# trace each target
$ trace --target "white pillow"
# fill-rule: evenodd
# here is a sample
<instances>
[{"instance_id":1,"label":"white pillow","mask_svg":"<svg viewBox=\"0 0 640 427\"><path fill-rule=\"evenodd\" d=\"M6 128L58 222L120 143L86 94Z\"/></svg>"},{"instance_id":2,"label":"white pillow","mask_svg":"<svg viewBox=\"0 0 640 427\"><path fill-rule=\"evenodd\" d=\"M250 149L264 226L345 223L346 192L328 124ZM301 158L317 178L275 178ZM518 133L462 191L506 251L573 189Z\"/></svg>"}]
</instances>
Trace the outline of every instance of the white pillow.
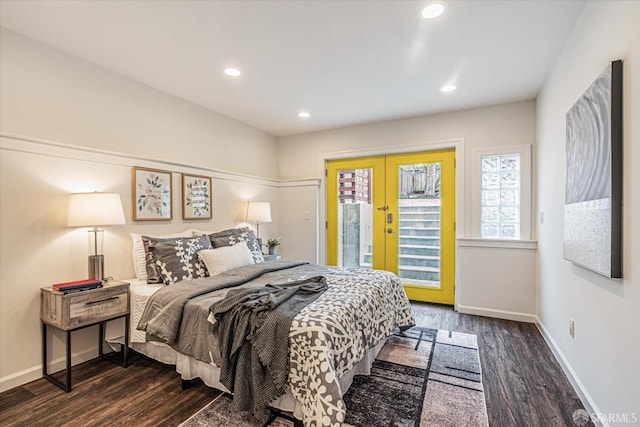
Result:
<instances>
[{"instance_id":1,"label":"white pillow","mask_svg":"<svg viewBox=\"0 0 640 427\"><path fill-rule=\"evenodd\" d=\"M146 281L147 279L145 252L141 234L134 233L130 233L132 240L132 250L133 264L137 279ZM192 237L192 230L187 230L180 233L170 235L158 236L150 236L148 237L161 238L188 237Z\"/></svg>"},{"instance_id":2,"label":"white pillow","mask_svg":"<svg viewBox=\"0 0 640 427\"><path fill-rule=\"evenodd\" d=\"M192 232L193 237L198 237L207 235L215 233L217 231L206 231L194 229L189 230Z\"/></svg>"},{"instance_id":3,"label":"white pillow","mask_svg":"<svg viewBox=\"0 0 640 427\"><path fill-rule=\"evenodd\" d=\"M214 249L207 249L199 251L198 255L205 265L211 277L212 276L231 269L255 263L251 252L245 242L240 242L232 246L226 246Z\"/></svg>"}]
</instances>

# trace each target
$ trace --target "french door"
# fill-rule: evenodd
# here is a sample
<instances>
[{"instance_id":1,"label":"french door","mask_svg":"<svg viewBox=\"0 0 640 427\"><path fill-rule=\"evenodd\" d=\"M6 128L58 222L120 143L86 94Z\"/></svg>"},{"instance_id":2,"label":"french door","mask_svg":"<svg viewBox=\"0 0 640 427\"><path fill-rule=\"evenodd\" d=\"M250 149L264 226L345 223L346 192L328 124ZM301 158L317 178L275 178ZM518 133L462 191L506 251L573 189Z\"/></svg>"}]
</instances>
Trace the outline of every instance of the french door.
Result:
<instances>
[{"instance_id":1,"label":"french door","mask_svg":"<svg viewBox=\"0 0 640 427\"><path fill-rule=\"evenodd\" d=\"M396 273L402 281L409 299L449 304L454 303L455 178L455 150L438 151L327 161L327 264L348 267L383 269Z\"/></svg>"}]
</instances>

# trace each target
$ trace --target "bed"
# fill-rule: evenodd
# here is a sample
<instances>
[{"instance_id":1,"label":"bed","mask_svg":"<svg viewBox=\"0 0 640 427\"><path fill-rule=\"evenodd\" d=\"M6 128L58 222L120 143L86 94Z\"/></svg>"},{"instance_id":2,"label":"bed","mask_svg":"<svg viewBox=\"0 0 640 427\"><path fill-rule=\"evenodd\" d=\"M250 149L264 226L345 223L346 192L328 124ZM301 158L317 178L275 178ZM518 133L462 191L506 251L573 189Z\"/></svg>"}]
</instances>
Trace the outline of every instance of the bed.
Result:
<instances>
[{"instance_id":1,"label":"bed","mask_svg":"<svg viewBox=\"0 0 640 427\"><path fill-rule=\"evenodd\" d=\"M415 324L408 300L397 276L385 271L337 268L292 261L273 261L232 268L212 278L196 278L184 280L169 286L162 284L148 284L146 280L131 279L131 316L130 347L136 351L161 362L174 365L184 381L199 378L207 385L225 391L229 391L220 381L220 355L209 333L212 321L210 307L223 299L231 289L261 287L268 283L284 283L316 276L326 277L327 289L313 302L302 309L293 319L289 332L290 349L288 387L286 393L272 402L271 406L291 413L306 425L339 425L344 421L345 409L342 397L349 387L355 374L368 374L375 357L395 328L407 328ZM181 288L196 296L183 298L181 314L168 338L162 333L159 342L153 332L147 333L136 328L141 323L147 326L166 309L158 301L176 300L165 296L181 294ZM107 339L113 343L122 342L122 326L113 321L107 328ZM231 277L235 285L221 288L218 283L226 277ZM205 292L211 286L214 290Z\"/></svg>"}]
</instances>

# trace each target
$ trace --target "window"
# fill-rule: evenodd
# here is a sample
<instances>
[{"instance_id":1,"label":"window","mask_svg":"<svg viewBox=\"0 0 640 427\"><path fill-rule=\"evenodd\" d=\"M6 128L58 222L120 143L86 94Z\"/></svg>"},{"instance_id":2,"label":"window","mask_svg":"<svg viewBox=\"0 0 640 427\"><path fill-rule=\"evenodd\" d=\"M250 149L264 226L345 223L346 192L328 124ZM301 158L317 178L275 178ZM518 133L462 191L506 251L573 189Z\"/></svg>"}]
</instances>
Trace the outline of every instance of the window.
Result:
<instances>
[{"instance_id":1,"label":"window","mask_svg":"<svg viewBox=\"0 0 640 427\"><path fill-rule=\"evenodd\" d=\"M503 155L491 155L481 156L481 238L490 238L515 239L520 237L520 202L519 198L520 184L519 180L520 168L520 155L515 153Z\"/></svg>"},{"instance_id":2,"label":"window","mask_svg":"<svg viewBox=\"0 0 640 427\"><path fill-rule=\"evenodd\" d=\"M474 180L473 228L474 236L486 239L499 239L530 240L530 229L531 208L530 195L530 146L524 146L477 150L474 151L473 182Z\"/></svg>"}]
</instances>

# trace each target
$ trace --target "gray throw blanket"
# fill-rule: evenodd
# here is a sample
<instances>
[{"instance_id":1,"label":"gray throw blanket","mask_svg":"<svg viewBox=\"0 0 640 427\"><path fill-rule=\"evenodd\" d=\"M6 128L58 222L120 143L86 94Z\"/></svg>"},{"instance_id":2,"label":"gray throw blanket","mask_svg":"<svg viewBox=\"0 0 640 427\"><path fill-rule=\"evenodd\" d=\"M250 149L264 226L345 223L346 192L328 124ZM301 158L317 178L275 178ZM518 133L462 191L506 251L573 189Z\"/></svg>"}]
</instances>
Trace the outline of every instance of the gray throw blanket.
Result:
<instances>
[{"instance_id":1,"label":"gray throw blanket","mask_svg":"<svg viewBox=\"0 0 640 427\"><path fill-rule=\"evenodd\" d=\"M161 288L150 297L136 329L146 331L147 340L160 341L171 345L175 343L182 319L183 309L189 300L214 291L228 288L246 283L266 273L290 268L308 263L304 261L289 261L281 260L267 263L253 264L226 271L217 275L205 278L183 280L175 284Z\"/></svg>"},{"instance_id":2,"label":"gray throw blanket","mask_svg":"<svg viewBox=\"0 0 640 427\"><path fill-rule=\"evenodd\" d=\"M268 415L267 406L271 401L285 393L289 372L289 334L292 321L302 308L314 301L327 289L326 279L321 276L275 285L268 284L264 288L231 290L224 299L212 305L210 311L217 321L212 327L213 332L218 340L222 358L220 382L233 393L233 408L237 411L250 411L258 420L265 421Z\"/></svg>"}]
</instances>

